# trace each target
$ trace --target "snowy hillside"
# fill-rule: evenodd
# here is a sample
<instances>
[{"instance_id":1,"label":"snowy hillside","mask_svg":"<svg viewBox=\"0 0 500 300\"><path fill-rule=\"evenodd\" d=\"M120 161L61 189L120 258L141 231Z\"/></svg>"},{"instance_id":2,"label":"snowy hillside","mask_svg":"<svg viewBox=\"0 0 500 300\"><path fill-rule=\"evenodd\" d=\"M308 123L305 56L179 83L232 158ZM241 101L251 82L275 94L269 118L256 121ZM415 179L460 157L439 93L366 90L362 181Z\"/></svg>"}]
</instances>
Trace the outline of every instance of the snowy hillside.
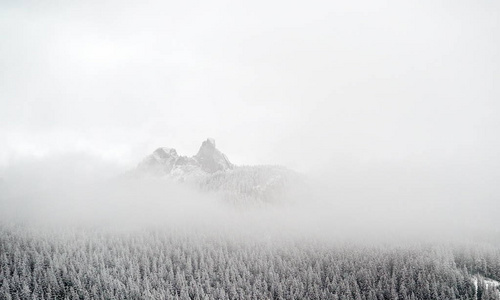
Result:
<instances>
[{"instance_id":1,"label":"snowy hillside","mask_svg":"<svg viewBox=\"0 0 500 300\"><path fill-rule=\"evenodd\" d=\"M230 162L226 155L217 149L214 139L207 139L202 144L197 154L191 157L179 155L175 149L164 147L159 148L145 158L139 164L134 172L134 176L145 177L158 177L191 185L203 191L216 193L225 200L238 203L254 202L278 202L285 199L290 200L291 190L297 196L296 190L304 186L300 175L284 167L278 166L236 166Z\"/></svg>"}]
</instances>

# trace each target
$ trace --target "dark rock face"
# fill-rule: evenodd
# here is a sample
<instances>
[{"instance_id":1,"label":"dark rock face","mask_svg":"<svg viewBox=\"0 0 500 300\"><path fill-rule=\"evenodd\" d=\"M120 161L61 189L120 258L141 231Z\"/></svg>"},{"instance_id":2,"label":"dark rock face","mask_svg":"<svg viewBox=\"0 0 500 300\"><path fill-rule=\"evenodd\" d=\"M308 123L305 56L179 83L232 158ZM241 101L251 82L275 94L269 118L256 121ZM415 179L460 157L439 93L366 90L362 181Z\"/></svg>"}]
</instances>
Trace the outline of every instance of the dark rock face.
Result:
<instances>
[{"instance_id":1,"label":"dark rock face","mask_svg":"<svg viewBox=\"0 0 500 300\"><path fill-rule=\"evenodd\" d=\"M215 141L212 139L208 139L203 142L197 154L194 158L198 161L201 166L202 170L208 173L214 173L218 171L224 171L229 169L233 169L233 166L225 155L218 150L215 146Z\"/></svg>"},{"instance_id":2,"label":"dark rock face","mask_svg":"<svg viewBox=\"0 0 500 300\"><path fill-rule=\"evenodd\" d=\"M179 156L174 148L159 148L150 155L145 158L138 166L138 170L148 173L166 175L182 176L192 174L207 173L211 174L216 172L229 170L234 168L234 166L223 153L218 150L215 146L215 141L212 139L208 139L203 142L197 154L193 157Z\"/></svg>"}]
</instances>

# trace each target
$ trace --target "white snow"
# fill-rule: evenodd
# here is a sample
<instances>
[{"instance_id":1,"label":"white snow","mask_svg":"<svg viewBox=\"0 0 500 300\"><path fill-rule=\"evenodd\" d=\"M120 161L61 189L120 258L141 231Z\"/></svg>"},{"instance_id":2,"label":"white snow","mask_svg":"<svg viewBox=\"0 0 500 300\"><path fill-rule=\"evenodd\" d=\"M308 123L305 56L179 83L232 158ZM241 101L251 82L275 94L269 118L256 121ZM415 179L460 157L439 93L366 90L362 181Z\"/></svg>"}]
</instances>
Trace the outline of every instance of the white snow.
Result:
<instances>
[{"instance_id":1,"label":"white snow","mask_svg":"<svg viewBox=\"0 0 500 300\"><path fill-rule=\"evenodd\" d=\"M291 186L290 182L298 183L300 181L294 181L295 173L283 167L272 166L238 167L234 166L224 154L214 147L215 140L210 138L203 142L197 154L191 157L179 156L175 149L166 147L159 148L143 160L136 169L136 174L141 177L155 176L181 182L192 183L204 191L219 192L233 199L245 199L266 200L277 198Z\"/></svg>"},{"instance_id":2,"label":"white snow","mask_svg":"<svg viewBox=\"0 0 500 300\"><path fill-rule=\"evenodd\" d=\"M472 277L472 280L474 284L475 288L476 295L477 297L478 283L481 278L485 284L488 288L495 288L499 286L500 286L500 282L492 279L483 277L479 275L477 275ZM498 290L496 291L499 297L500 297L500 290Z\"/></svg>"}]
</instances>

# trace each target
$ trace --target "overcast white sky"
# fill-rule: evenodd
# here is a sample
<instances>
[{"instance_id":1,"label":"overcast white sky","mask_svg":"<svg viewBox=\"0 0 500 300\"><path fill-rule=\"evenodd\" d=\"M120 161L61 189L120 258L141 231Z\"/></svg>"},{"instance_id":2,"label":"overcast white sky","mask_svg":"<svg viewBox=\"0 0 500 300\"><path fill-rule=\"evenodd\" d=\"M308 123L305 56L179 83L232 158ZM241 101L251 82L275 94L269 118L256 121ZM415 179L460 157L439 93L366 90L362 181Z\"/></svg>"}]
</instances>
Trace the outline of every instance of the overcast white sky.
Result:
<instances>
[{"instance_id":1,"label":"overcast white sky","mask_svg":"<svg viewBox=\"0 0 500 300\"><path fill-rule=\"evenodd\" d=\"M160 146L175 147L180 154L194 155L205 138L214 137L219 148L236 164L283 164L299 170L313 169L324 163L346 158L365 162L416 163L437 160L466 162L470 165L498 166L500 147L500 4L494 0L457 1L219 1L4 1L0 2L0 165L4 166L19 157L56 155L77 152L93 155L126 166L133 166L144 156Z\"/></svg>"}]
</instances>

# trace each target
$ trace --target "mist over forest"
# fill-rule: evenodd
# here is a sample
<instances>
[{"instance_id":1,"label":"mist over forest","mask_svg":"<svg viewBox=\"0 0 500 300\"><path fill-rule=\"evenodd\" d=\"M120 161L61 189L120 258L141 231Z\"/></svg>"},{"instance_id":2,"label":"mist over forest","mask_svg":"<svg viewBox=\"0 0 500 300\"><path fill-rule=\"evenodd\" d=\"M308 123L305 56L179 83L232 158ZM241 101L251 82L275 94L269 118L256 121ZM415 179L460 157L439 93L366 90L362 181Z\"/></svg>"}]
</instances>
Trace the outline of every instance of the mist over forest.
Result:
<instances>
[{"instance_id":1,"label":"mist over forest","mask_svg":"<svg viewBox=\"0 0 500 300\"><path fill-rule=\"evenodd\" d=\"M498 204L495 197L498 188L494 183L476 173L460 174L460 166L436 164L428 168L385 164L348 164L330 165L327 170L301 174L302 188L291 191L279 201L248 203L229 203L215 193L205 192L177 181L154 177L138 178L126 177L127 170L87 155L80 154L19 161L5 169L2 174L0 211L4 221L53 225L77 224L91 226L99 225L116 226L159 226L168 225L184 227L197 226L204 228L213 226L215 230L227 227L244 231L253 230L284 235L298 233L312 235L334 236L364 233L381 237L387 234L406 235L448 235L469 237L473 234L485 233L498 234Z\"/></svg>"},{"instance_id":2,"label":"mist over forest","mask_svg":"<svg viewBox=\"0 0 500 300\"><path fill-rule=\"evenodd\" d=\"M0 2L0 300L49 299L296 299L378 300L451 299L500 299L500 117L499 3L492 1L388 1L384 0L324 1L155 1L125 2L116 0L63 2L26 0Z\"/></svg>"},{"instance_id":3,"label":"mist over forest","mask_svg":"<svg viewBox=\"0 0 500 300\"><path fill-rule=\"evenodd\" d=\"M500 259L500 236L489 182L476 181L475 174L453 176L456 166L435 166L431 169L385 164L332 164L319 171L301 174L285 168L272 166L234 166L216 147L210 138L202 146L190 165L171 148L159 148L135 167L128 170L88 155L61 155L36 159L20 159L3 170L0 188L1 222L0 230L1 299L87 299L106 298L129 299L491 299L499 299ZM208 165L223 168L212 173L202 171L207 159L224 158L222 162L208 160ZM211 145L212 151L202 158L198 157Z\"/></svg>"}]
</instances>

